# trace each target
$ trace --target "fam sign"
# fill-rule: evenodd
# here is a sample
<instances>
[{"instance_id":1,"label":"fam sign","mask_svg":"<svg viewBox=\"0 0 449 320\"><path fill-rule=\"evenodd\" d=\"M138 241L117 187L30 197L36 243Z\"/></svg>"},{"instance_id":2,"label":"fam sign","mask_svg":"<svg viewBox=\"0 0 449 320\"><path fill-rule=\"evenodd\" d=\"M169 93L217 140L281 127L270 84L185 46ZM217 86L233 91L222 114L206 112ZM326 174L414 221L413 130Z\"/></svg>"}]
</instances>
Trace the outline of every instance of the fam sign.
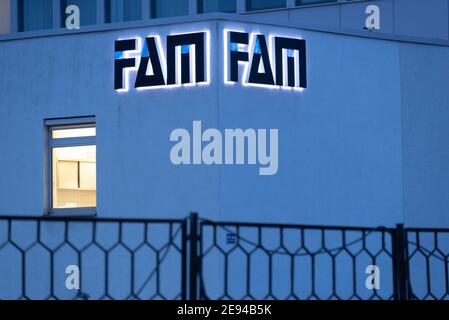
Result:
<instances>
[{"instance_id":1,"label":"fam sign","mask_svg":"<svg viewBox=\"0 0 449 320\"><path fill-rule=\"evenodd\" d=\"M163 47L160 35L117 40L115 44L114 87L117 92L127 92L132 87L139 90L185 86L206 85L210 83L211 57L211 42L210 31L200 31L192 33L174 34L165 37ZM229 30L223 30L223 51L224 84L231 84L239 83L245 86L253 86L277 88L303 89L307 87L306 48L305 40L297 38ZM130 80L130 75L133 70L134 77Z\"/></svg>"}]
</instances>

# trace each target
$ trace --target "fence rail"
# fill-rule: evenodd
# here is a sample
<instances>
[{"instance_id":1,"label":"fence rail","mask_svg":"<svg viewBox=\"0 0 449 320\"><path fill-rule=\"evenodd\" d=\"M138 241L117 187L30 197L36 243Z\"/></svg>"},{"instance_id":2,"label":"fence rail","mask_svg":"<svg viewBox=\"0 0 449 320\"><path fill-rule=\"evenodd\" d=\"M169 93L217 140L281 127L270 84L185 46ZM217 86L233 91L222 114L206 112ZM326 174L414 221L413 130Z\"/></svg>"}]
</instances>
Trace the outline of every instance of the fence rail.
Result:
<instances>
[{"instance_id":1,"label":"fence rail","mask_svg":"<svg viewBox=\"0 0 449 320\"><path fill-rule=\"evenodd\" d=\"M0 299L257 299L351 299L366 300L449 299L449 229L428 229L404 228L401 224L394 228L366 228L230 222L216 222L202 219L194 213L185 219L126 219L23 217L0 217Z\"/></svg>"}]
</instances>

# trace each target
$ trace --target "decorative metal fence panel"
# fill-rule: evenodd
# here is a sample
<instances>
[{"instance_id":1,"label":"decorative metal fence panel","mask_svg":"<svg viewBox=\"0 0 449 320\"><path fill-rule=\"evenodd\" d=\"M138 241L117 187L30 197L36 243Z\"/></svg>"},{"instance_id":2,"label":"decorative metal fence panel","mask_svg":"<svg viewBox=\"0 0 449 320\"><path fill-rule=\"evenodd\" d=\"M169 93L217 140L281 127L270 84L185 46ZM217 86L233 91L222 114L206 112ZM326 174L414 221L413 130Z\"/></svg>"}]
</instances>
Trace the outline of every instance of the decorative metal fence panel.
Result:
<instances>
[{"instance_id":1,"label":"decorative metal fence panel","mask_svg":"<svg viewBox=\"0 0 449 320\"><path fill-rule=\"evenodd\" d=\"M200 255L202 263L201 274L201 299L208 299L333 299L394 299L393 272L393 232L388 229L350 228L240 223L218 223L203 221L201 225L201 246ZM366 287L366 280L373 269L369 266L377 266L381 271L381 288L371 290Z\"/></svg>"},{"instance_id":2,"label":"decorative metal fence panel","mask_svg":"<svg viewBox=\"0 0 449 320\"><path fill-rule=\"evenodd\" d=\"M185 299L186 278L183 273L186 261L185 251L186 235L185 220L131 220L109 219L64 219L0 217L0 299ZM77 272L73 267L78 268L79 281L71 277L72 272Z\"/></svg>"},{"instance_id":3,"label":"decorative metal fence panel","mask_svg":"<svg viewBox=\"0 0 449 320\"><path fill-rule=\"evenodd\" d=\"M408 298L422 300L449 300L449 229L406 229L407 233L407 245L408 287Z\"/></svg>"},{"instance_id":4,"label":"decorative metal fence panel","mask_svg":"<svg viewBox=\"0 0 449 320\"><path fill-rule=\"evenodd\" d=\"M216 222L200 219L195 213L185 219L171 220L71 218L0 217L0 299L261 299L336 299L355 299L359 300L378 299L449 299L449 229L404 229L401 224L394 228L362 228L228 222Z\"/></svg>"}]
</instances>

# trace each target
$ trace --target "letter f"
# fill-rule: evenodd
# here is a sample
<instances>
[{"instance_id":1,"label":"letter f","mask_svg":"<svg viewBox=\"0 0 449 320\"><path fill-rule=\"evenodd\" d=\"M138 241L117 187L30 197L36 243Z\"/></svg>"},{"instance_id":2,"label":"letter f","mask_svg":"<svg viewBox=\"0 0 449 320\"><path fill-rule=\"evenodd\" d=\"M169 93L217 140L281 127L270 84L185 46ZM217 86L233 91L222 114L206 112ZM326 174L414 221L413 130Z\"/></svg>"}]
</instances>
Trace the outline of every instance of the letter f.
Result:
<instances>
[{"instance_id":1,"label":"letter f","mask_svg":"<svg viewBox=\"0 0 449 320\"><path fill-rule=\"evenodd\" d=\"M239 61L245 62L249 62L249 56L248 52L238 51L238 44L248 45L249 37L248 33L230 31L229 33L230 47L230 79L227 81L238 82L238 67Z\"/></svg>"},{"instance_id":2,"label":"letter f","mask_svg":"<svg viewBox=\"0 0 449 320\"><path fill-rule=\"evenodd\" d=\"M135 67L136 62L134 58L123 58L123 51L131 51L136 50L136 39L128 39L126 40L119 40L115 41L115 59L114 82L114 86L115 90L127 89L128 83L123 84L123 72L125 68L130 68Z\"/></svg>"}]
</instances>

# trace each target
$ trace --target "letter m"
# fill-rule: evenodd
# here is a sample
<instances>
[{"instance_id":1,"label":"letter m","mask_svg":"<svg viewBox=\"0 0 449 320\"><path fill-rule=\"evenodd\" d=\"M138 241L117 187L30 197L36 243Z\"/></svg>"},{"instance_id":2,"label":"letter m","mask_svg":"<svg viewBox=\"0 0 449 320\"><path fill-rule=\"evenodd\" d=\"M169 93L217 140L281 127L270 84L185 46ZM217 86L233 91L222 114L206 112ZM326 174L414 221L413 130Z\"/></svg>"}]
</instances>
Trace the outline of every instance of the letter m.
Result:
<instances>
[{"instance_id":1,"label":"letter m","mask_svg":"<svg viewBox=\"0 0 449 320\"><path fill-rule=\"evenodd\" d=\"M275 54L276 76L276 85L281 86L295 87L306 88L307 86L306 50L306 45L305 40L301 39L279 37L275 37Z\"/></svg>"},{"instance_id":2,"label":"letter m","mask_svg":"<svg viewBox=\"0 0 449 320\"><path fill-rule=\"evenodd\" d=\"M195 33L174 35L167 36L167 84L170 85L176 84L197 83L205 82L207 81L205 73L205 36L206 32L199 32Z\"/></svg>"}]
</instances>

